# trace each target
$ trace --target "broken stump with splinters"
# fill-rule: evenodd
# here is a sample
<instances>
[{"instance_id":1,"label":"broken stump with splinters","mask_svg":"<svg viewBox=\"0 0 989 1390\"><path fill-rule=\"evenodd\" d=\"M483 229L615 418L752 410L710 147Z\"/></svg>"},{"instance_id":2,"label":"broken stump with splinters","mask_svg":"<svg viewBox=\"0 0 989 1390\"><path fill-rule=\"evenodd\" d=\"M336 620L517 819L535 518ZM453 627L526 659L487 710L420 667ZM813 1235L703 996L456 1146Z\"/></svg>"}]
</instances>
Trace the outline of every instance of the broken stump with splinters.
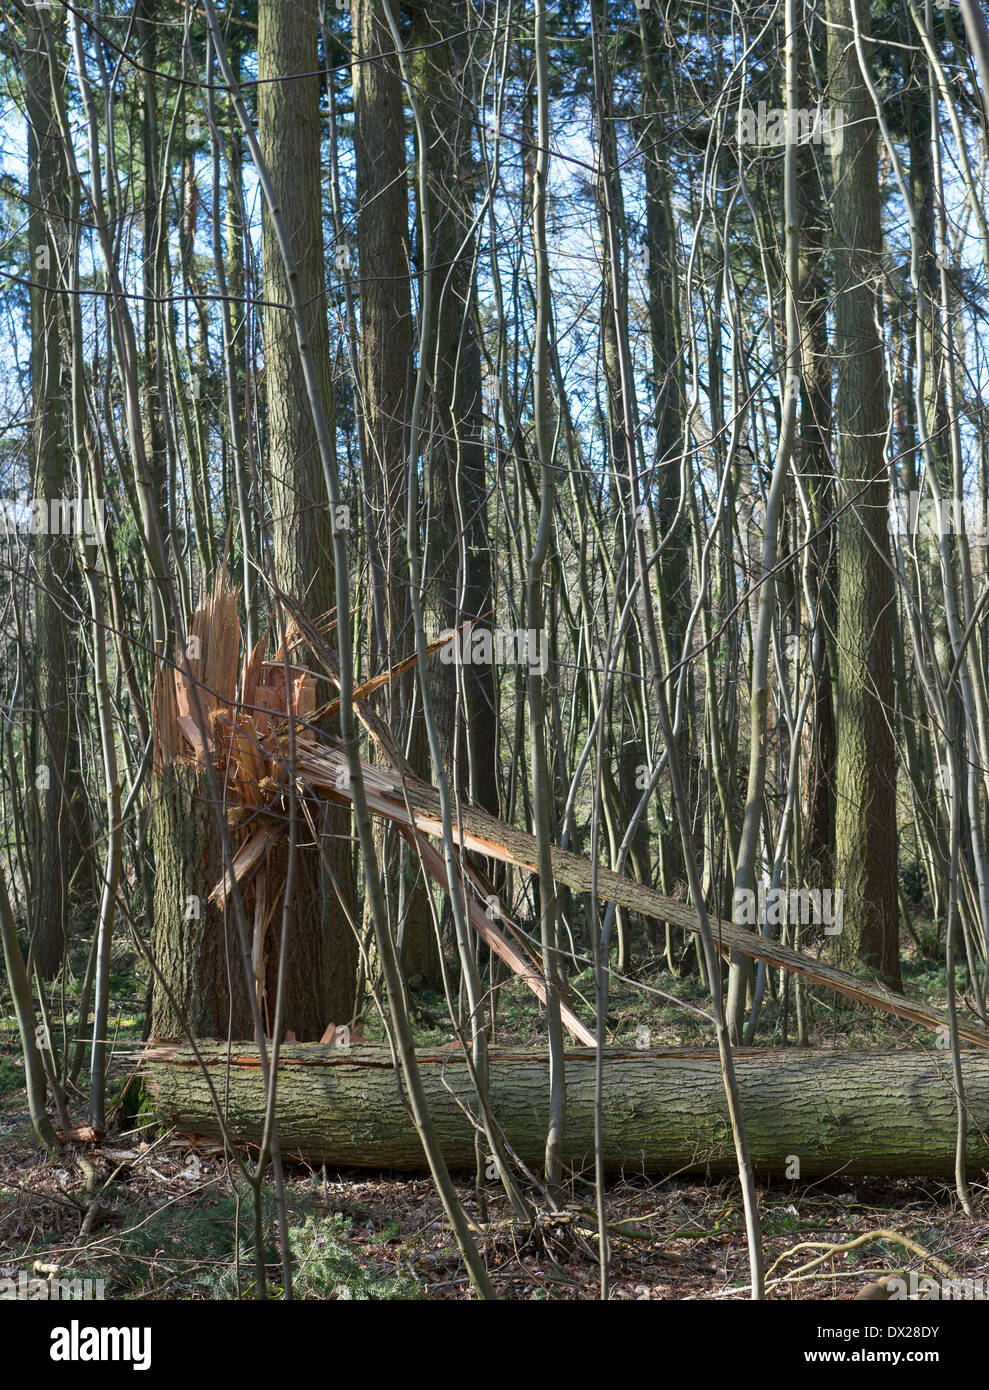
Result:
<instances>
[{"instance_id":1,"label":"broken stump with splinters","mask_svg":"<svg viewBox=\"0 0 989 1390\"><path fill-rule=\"evenodd\" d=\"M289 859L288 734L290 718L299 744L316 739L306 721L316 708L315 677L303 667L289 665L287 687L284 648L266 661L267 639L242 657L237 594L222 569L191 620L189 635L171 664L158 669L153 696L154 762L150 785L155 873L152 936L151 1032L157 1037L210 1036L254 1037L252 990L267 1034L273 1029L283 926L288 933L284 954L284 1026L303 1042L321 1038L330 1019L352 1017L356 971L356 941L325 872L320 851L335 854L346 813L298 790L293 891L287 912L285 898ZM237 876L245 920L248 971L224 857L224 833L235 870L248 859L249 870ZM290 651L301 639L290 624L285 640Z\"/></svg>"}]
</instances>

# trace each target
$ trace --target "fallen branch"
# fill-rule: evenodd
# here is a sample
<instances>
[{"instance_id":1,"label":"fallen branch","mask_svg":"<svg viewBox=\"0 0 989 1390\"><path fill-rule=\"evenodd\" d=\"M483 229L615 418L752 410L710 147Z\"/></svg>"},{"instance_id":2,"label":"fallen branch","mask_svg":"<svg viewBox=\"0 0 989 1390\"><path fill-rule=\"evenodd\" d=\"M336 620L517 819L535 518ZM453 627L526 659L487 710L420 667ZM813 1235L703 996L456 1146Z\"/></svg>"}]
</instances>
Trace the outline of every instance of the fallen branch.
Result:
<instances>
[{"instance_id":1,"label":"fallen branch","mask_svg":"<svg viewBox=\"0 0 989 1390\"><path fill-rule=\"evenodd\" d=\"M885 988L882 984L857 977L734 924L711 917L711 926L723 955L735 950L795 974L851 999L947 1035L948 1021L946 1013ZM438 793L427 784L368 765L364 770L370 810L394 823L408 825L436 838L442 834ZM461 803L454 835L461 847L536 873L536 837L475 808ZM632 911L698 934L699 925L692 909L634 881L598 866L595 886L599 901L613 902ZM352 794L338 783L345 760L342 751L322 747L299 749L297 775L319 795L348 801ZM580 893L591 893L591 862L567 850L553 848L552 855L555 880ZM960 1020L957 1031L962 1042L989 1048L989 1031L978 1023Z\"/></svg>"}]
</instances>

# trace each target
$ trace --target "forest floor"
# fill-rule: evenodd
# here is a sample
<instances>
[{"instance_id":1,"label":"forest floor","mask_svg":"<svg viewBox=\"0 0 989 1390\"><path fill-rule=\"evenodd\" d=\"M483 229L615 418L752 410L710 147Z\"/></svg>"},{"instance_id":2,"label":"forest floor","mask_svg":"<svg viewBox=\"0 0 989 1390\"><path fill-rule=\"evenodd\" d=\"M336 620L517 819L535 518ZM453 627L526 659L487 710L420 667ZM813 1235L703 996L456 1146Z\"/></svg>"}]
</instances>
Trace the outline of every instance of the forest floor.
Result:
<instances>
[{"instance_id":1,"label":"forest floor","mask_svg":"<svg viewBox=\"0 0 989 1390\"><path fill-rule=\"evenodd\" d=\"M20 1115L7 1113L0 1125L17 1124L0 1142L0 1278L46 1277L103 1279L106 1299L226 1299L255 1294L256 1275L252 1205L225 1158L174 1138L135 1142L133 1134L79 1148L70 1145L53 1162L40 1159ZM982 1214L972 1221L961 1214L951 1185L934 1180L840 1181L759 1185L766 1259L774 1299L851 1299L872 1281L899 1270L936 1271L886 1237L833 1255L811 1273L795 1279L793 1273L827 1250L872 1232L895 1230L950 1267L954 1276L989 1282L989 1195L984 1187L973 1192ZM469 1284L439 1201L429 1178L287 1166L286 1189L295 1297L315 1299L458 1299L470 1297ZM743 1299L748 1297L746 1248L737 1183L635 1179L612 1183L608 1195L613 1297L629 1299ZM532 1233L515 1228L502 1198L489 1194L486 1230L478 1238L498 1294L508 1299L595 1299L599 1290L592 1184L574 1184L558 1218L544 1218ZM266 1267L270 1296L281 1292L282 1276L273 1239L274 1203L265 1203ZM459 1196L471 1217L479 1212L473 1186L461 1183ZM242 1193L239 1242L235 1242L238 1185Z\"/></svg>"},{"instance_id":2,"label":"forest floor","mask_svg":"<svg viewBox=\"0 0 989 1390\"><path fill-rule=\"evenodd\" d=\"M235 1165L213 1146L194 1145L184 1136L159 1132L124 1098L103 1142L63 1145L54 1160L39 1155L28 1123L16 1035L10 1019L0 1019L0 1278L102 1278L107 1299L220 1299L255 1296L257 1273L252 1199ZM762 1182L759 1195L771 1296L778 1299L851 1299L871 1282L902 1269L937 1276L935 1267L888 1236L897 1232L959 1277L982 1281L989 1294L989 1185L973 1183L976 1218L964 1217L951 1184L941 1180L853 1180ZM439 1200L428 1177L318 1168L291 1163L286 1166L286 1199L295 1297L315 1299L468 1299L470 1286ZM748 1297L748 1263L738 1183L675 1176L655 1181L631 1174L608 1187L612 1298L729 1300ZM486 1185L487 1213L477 1237L498 1294L508 1299L595 1299L600 1294L593 1184L589 1176L573 1179L556 1215L544 1214L534 1230L517 1228L498 1186ZM691 1045L702 1039L703 1021L632 986L617 985L608 1021L615 1042L628 1045L648 1033L646 1046ZM810 1002L809 1042L819 1047L903 1047L922 1043L911 1026L818 996ZM132 958L121 952L114 977L114 1029L125 1052L143 1033L143 1004ZM511 979L500 988L498 1042L525 1045L540 1042L540 1017L520 983ZM697 975L672 978L658 960L635 974L655 989L704 1003ZM268 1294L281 1294L282 1275L275 1242L275 1209L269 1183L262 1212ZM417 1002L418 1043L447 1042L445 1003L422 995ZM907 970L907 988L934 1003L943 1000L944 967L920 965ZM769 1000L758 1043L782 1042L781 1000ZM480 1215L473 1183L459 1183L460 1198L472 1219ZM129 1071L122 1062L115 1067L115 1094L119 1097ZM849 1250L834 1249L873 1232L888 1233ZM828 1257L810 1272L802 1268L823 1254ZM575 997L590 982L576 978Z\"/></svg>"}]
</instances>

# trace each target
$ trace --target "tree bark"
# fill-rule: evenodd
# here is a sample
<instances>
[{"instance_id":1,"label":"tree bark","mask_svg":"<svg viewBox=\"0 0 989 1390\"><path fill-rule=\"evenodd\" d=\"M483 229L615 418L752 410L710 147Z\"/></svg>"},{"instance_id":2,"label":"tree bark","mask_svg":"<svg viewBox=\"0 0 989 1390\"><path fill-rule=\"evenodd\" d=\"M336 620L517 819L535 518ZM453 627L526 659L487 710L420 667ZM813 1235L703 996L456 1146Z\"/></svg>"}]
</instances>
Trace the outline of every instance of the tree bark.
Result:
<instances>
[{"instance_id":1,"label":"tree bark","mask_svg":"<svg viewBox=\"0 0 989 1390\"><path fill-rule=\"evenodd\" d=\"M406 584L410 582L406 553L405 527L407 488L418 486L414 470L407 476L409 397L413 369L412 250L410 243L405 113L399 64L381 0L352 0L354 129L359 274L360 336L359 418L363 426L367 467L365 525L374 528L380 570L372 563L371 660L386 667L411 653L414 641ZM402 934L402 963L408 980L439 990L443 976L429 904L417 863L407 857L403 847L383 835L379 845L389 896L404 871L405 913ZM380 699L389 726L404 740L414 693L414 677L410 674L390 683ZM416 771L424 774L428 765L425 730L420 717L413 725L408 755ZM404 894L396 889L393 901L399 907Z\"/></svg>"},{"instance_id":2,"label":"tree bark","mask_svg":"<svg viewBox=\"0 0 989 1390\"><path fill-rule=\"evenodd\" d=\"M78 761L70 748L74 730L70 699L77 660L77 638L66 618L78 601L78 579L71 538L55 529L35 536L32 549L36 574L35 632L37 725L34 764L30 770L36 798L37 870L37 912L33 934L34 959L44 979L53 977L62 962L67 932L69 886L80 857L81 782ZM53 102L51 85L64 83L64 70L52 72L41 24L28 9L25 84L30 178L29 232L32 286L30 291L32 412L31 457L35 497L47 505L74 496L68 414L57 288L69 230L69 184Z\"/></svg>"},{"instance_id":3,"label":"tree bark","mask_svg":"<svg viewBox=\"0 0 989 1390\"><path fill-rule=\"evenodd\" d=\"M286 6L279 0L263 0L259 7L258 56L258 136L277 205L290 239L299 281L297 288L308 315L307 341L321 378L321 397L331 421L334 413L328 337L322 216L316 0ZM333 607L335 590L330 516L322 465L291 309L288 279L271 216L266 209L262 221L265 363L275 567L278 585L318 620ZM300 962L288 983L288 1012L312 1020L300 1038L320 1037L327 1023L349 1021L355 1005L357 941L320 856L323 852L350 908L354 902L349 816L333 809L321 829L321 845L314 845L301 810L289 959Z\"/></svg>"},{"instance_id":4,"label":"tree bark","mask_svg":"<svg viewBox=\"0 0 989 1390\"><path fill-rule=\"evenodd\" d=\"M753 1165L764 1176L795 1176L794 1159L799 1160L799 1177L878 1175L949 1176L955 1169L955 1104L947 1054L936 1052L816 1052L763 1049L734 1054ZM604 1149L609 1172L733 1174L737 1169L717 1053L697 1050L615 1051L605 1053ZM334 1165L417 1170L425 1163L387 1047L363 1045L351 1048L285 1046L280 1057L277 1113L283 1152ZM531 1166L542 1161L548 1111L545 1056L535 1051L491 1049L490 1102L512 1148ZM452 1049L421 1050L416 1057L446 1161L454 1168L474 1169L475 1133L469 1116L476 1098L462 1056ZM213 1136L220 1133L203 1073L189 1048L154 1057L144 1069L159 1120L184 1132ZM208 1045L202 1053L217 1093L226 1097L228 1130L238 1142L257 1143L263 1128L264 1100L257 1057L249 1046L229 1050L220 1045ZM590 1165L593 1152L594 1051L590 1049L567 1051L567 1122L563 1159L577 1168ZM973 1176L989 1167L989 1058L966 1055L963 1061L969 1115L968 1170Z\"/></svg>"},{"instance_id":5,"label":"tree bark","mask_svg":"<svg viewBox=\"0 0 989 1390\"><path fill-rule=\"evenodd\" d=\"M430 406L426 477L430 511L430 559L426 567L434 588L428 606L438 632L465 619L487 619L492 602L491 553L488 525L482 407L482 371L475 278L476 230L473 226L477 185L471 141L478 118L469 84L469 40L456 32L464 26L454 5L425 8L415 16L416 72L424 99L420 105L427 136L426 162L433 242L433 263L437 268L436 337L430 360ZM497 734L494 670L490 663L471 662L461 669L463 700L457 716L457 667L436 660L430 678L446 772L459 791L494 814L498 814Z\"/></svg>"},{"instance_id":6,"label":"tree bark","mask_svg":"<svg viewBox=\"0 0 989 1390\"><path fill-rule=\"evenodd\" d=\"M839 526L836 825L836 885L844 894L844 924L838 943L843 964L869 967L900 989L898 938L895 715L892 652L893 583L888 530L889 481L884 452L887 416L883 349L879 331L882 240L874 106L860 68L852 21L868 37L868 6L861 0L828 0L830 94L835 117L841 120L840 136L833 142L833 250L835 267L834 350L837 368L835 404L839 501L847 505Z\"/></svg>"},{"instance_id":7,"label":"tree bark","mask_svg":"<svg viewBox=\"0 0 989 1390\"><path fill-rule=\"evenodd\" d=\"M188 1030L193 1037L212 1036L252 1037L254 1031L232 913L226 919L209 901L209 894L222 876L223 864L215 809L211 808L205 776L189 765L176 763L154 774L151 832L155 851L154 905L151 938L153 967L149 1035L164 1039L182 1038Z\"/></svg>"},{"instance_id":8,"label":"tree bark","mask_svg":"<svg viewBox=\"0 0 989 1390\"><path fill-rule=\"evenodd\" d=\"M822 531L813 543L812 583L817 605L816 622L821 651L816 673L806 784L805 860L807 880L825 887L833 883L834 859L836 737L834 707L835 646L837 582L834 528L824 526L835 504L832 455L830 449L832 406L832 363L829 355L827 317L830 286L825 263L825 197L819 161L815 159L813 147L804 145L798 151L798 191L801 225L800 266L800 318L803 325L801 391L798 455L799 468L808 491L815 529ZM824 59L821 27L808 15L809 36L800 39L801 89L800 106L812 106L811 59Z\"/></svg>"},{"instance_id":9,"label":"tree bark","mask_svg":"<svg viewBox=\"0 0 989 1390\"><path fill-rule=\"evenodd\" d=\"M645 270L654 407L655 447L649 479L648 529L650 550L656 550L659 538L669 536L678 510L684 444L682 423L687 406L677 288L679 273L672 199L673 178L669 144L664 135L671 117L670 68L665 58L667 17L658 7L643 7L638 14L643 59L641 132L644 163ZM658 619L665 668L668 672L679 665L691 602L689 530L683 517L654 567ZM663 816L659 851L661 882L665 892L686 879L679 833L672 810ZM693 673L688 670L684 745L688 767L694 750ZM633 855L637 876L642 877L639 859Z\"/></svg>"}]
</instances>

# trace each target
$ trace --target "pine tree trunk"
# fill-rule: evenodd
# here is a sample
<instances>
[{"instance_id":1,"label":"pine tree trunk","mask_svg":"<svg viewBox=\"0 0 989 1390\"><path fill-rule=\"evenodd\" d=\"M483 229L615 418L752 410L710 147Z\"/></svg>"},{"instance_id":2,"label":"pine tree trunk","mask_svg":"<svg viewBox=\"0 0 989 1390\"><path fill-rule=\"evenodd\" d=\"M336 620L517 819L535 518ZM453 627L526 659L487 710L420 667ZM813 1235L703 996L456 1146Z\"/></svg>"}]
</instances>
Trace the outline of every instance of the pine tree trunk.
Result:
<instances>
[{"instance_id":1,"label":"pine tree trunk","mask_svg":"<svg viewBox=\"0 0 989 1390\"><path fill-rule=\"evenodd\" d=\"M669 535L679 506L683 441L682 421L686 406L676 288L679 271L676 249L676 229L671 202L672 175L669 166L669 148L664 135L664 115L670 105L667 90L669 74L663 30L665 19L659 8L642 7L638 16L643 54L642 131L645 172L645 218L644 269L647 289L652 383L655 399L656 461L651 490L650 547L655 550L659 537ZM669 671L679 664L691 599L689 534L683 518L656 564L657 604L664 663ZM660 855L663 886L667 892L685 876L679 830L674 816L668 816L661 838ZM684 746L688 753L692 745L692 673L688 673Z\"/></svg>"},{"instance_id":2,"label":"pine tree trunk","mask_svg":"<svg viewBox=\"0 0 989 1390\"><path fill-rule=\"evenodd\" d=\"M834 872L835 780L836 736L834 712L835 634L837 626L834 528L825 523L834 510L835 493L830 449L832 366L828 350L827 316L829 289L823 263L825 214L820 162L812 145L798 150L798 191L801 213L800 284L801 316L804 332L799 435L799 467L810 496L814 526L821 533L813 545L813 582L817 604L817 630L821 647L814 699L807 773L805 858L807 881L824 886L832 885ZM813 105L809 84L810 58L824 47L815 24L801 51L801 106Z\"/></svg>"}]
</instances>

